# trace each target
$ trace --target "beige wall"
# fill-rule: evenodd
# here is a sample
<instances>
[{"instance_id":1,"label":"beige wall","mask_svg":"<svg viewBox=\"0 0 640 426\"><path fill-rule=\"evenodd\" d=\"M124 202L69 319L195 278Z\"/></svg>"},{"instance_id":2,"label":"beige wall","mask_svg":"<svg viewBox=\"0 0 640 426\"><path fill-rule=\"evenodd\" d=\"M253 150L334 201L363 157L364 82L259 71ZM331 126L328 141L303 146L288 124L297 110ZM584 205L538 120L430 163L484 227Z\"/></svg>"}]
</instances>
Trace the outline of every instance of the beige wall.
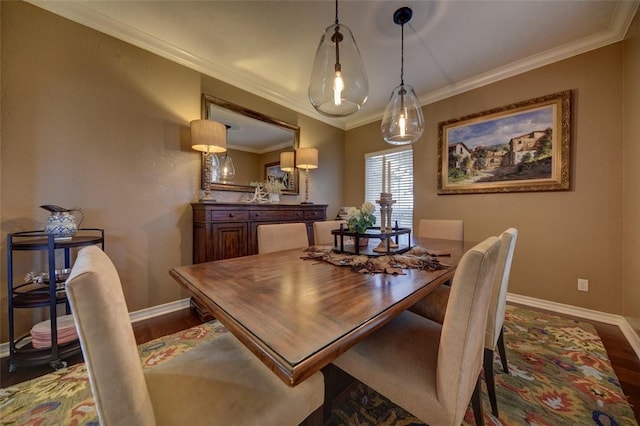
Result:
<instances>
[{"instance_id":1,"label":"beige wall","mask_svg":"<svg viewBox=\"0 0 640 426\"><path fill-rule=\"evenodd\" d=\"M1 67L2 125L0 209L1 234L43 228L48 213L37 206L48 204L82 208L86 216L82 226L104 228L106 232L106 251L114 261L121 277L129 309L133 311L177 300L188 296L168 275L169 267L192 262L192 224L190 202L197 200L200 177L200 154L190 149L189 121L201 116L201 93L208 93L301 126L301 146L316 146L320 151L320 168L312 173L311 194L313 201L331 203L329 212L334 215L342 201L341 183L343 132L115 39L22 2L1 2ZM1 341L7 341L6 246L1 246L0 296ZM44 271L40 256L34 259L30 253L18 253L16 273L18 280L28 271ZM46 310L20 310L17 314L19 333L28 331L33 322L45 318ZM339 157L336 164L328 164L334 156ZM225 195L238 198L241 194L230 193ZM292 202L298 197L286 197Z\"/></svg>"},{"instance_id":2,"label":"beige wall","mask_svg":"<svg viewBox=\"0 0 640 426\"><path fill-rule=\"evenodd\" d=\"M200 93L207 93L301 126L301 146L319 148L319 169L311 171L310 196L315 203L329 203L328 216L334 217L340 205L358 205L363 199L364 153L389 148L381 139L378 122L345 132L22 2L1 2L1 86L0 216L2 233L42 228L48 214L37 206L48 203L84 208L86 225L106 229L106 250L119 269L130 311L137 310L187 297L166 273L170 266L191 263L191 202L197 198L201 157L189 147L188 121L200 116ZM428 129L415 147L416 217L463 218L467 238L478 240L514 225L521 231L512 275L510 292L627 316L637 327L640 320L640 284L637 258L640 253L640 181L637 169L640 108L637 77L640 67L637 21L630 40L536 70L423 107ZM575 90L572 153L572 191L565 192L437 196L436 192L437 122L565 89ZM6 266L5 244L1 244L0 296L1 341L7 341ZM46 313L23 310L19 315L22 332ZM23 253L18 275L34 269L33 259ZM577 277L590 279L590 293L576 292ZM298 201L304 196L302 183L300 197L284 197L286 201ZM223 193L230 200L238 199L238 193Z\"/></svg>"},{"instance_id":3,"label":"beige wall","mask_svg":"<svg viewBox=\"0 0 640 426\"><path fill-rule=\"evenodd\" d=\"M640 196L640 119L640 82L637 78L640 74L640 17L636 16L624 44L624 63L623 86L624 91L623 128L623 137L624 141L623 150L624 166L623 189L623 223L624 227L623 238L623 313L636 331L640 336L640 261Z\"/></svg>"},{"instance_id":4,"label":"beige wall","mask_svg":"<svg viewBox=\"0 0 640 426\"><path fill-rule=\"evenodd\" d=\"M464 219L465 237L472 240L480 240L514 225L520 232L513 266L509 292L617 314L622 314L622 189L622 44L616 44L440 101L424 107L426 126L425 134L414 147L415 197L414 221L422 217ZM439 122L566 89L574 89L574 115L571 153L572 163L572 190L567 192L512 193L437 196L437 127ZM384 148L379 129L380 122L346 132L345 157L357 159L348 163L345 173L345 202L357 205L363 198L363 166L361 160L364 153ZM578 277L590 280L590 291L586 293L576 291Z\"/></svg>"}]
</instances>

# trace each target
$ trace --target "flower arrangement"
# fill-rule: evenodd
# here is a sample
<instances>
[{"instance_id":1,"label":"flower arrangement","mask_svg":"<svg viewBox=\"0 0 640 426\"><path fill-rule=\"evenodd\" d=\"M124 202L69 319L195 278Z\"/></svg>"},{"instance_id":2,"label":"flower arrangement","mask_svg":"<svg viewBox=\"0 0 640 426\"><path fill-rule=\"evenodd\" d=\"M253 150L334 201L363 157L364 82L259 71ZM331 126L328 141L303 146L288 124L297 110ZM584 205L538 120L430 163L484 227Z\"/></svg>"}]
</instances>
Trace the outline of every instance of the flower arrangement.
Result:
<instances>
[{"instance_id":1,"label":"flower arrangement","mask_svg":"<svg viewBox=\"0 0 640 426\"><path fill-rule=\"evenodd\" d=\"M369 202L364 202L360 209L350 208L347 213L347 221L348 227L351 232L364 233L366 229L372 226L376 223L376 217L374 216L375 206Z\"/></svg>"}]
</instances>

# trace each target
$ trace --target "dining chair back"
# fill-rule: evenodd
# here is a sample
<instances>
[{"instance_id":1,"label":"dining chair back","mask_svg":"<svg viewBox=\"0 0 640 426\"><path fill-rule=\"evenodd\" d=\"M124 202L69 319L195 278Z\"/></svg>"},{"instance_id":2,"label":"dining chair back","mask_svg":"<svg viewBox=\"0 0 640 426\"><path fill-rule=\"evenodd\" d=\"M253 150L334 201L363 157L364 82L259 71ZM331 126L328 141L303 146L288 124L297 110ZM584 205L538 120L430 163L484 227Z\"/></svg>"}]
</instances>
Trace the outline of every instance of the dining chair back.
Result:
<instances>
[{"instance_id":1,"label":"dining chair back","mask_svg":"<svg viewBox=\"0 0 640 426\"><path fill-rule=\"evenodd\" d=\"M335 240L333 235L331 233L332 230L340 229L340 224L345 225L345 230L347 222L343 220L334 220L330 221L318 221L313 223L314 243L316 245L333 245Z\"/></svg>"},{"instance_id":2,"label":"dining chair back","mask_svg":"<svg viewBox=\"0 0 640 426\"><path fill-rule=\"evenodd\" d=\"M497 396L496 398L493 364L494 353L496 348L498 349L503 369L505 373L509 374L504 337L504 326L507 293L511 267L518 234L517 228L509 228L500 235L501 245L492 292L485 336L484 362L485 378L493 414L498 418Z\"/></svg>"},{"instance_id":3,"label":"dining chair back","mask_svg":"<svg viewBox=\"0 0 640 426\"><path fill-rule=\"evenodd\" d=\"M305 223L286 223L284 224L271 224L259 225L257 228L258 253L263 254L291 249L309 247L309 241L307 231L307 227Z\"/></svg>"},{"instance_id":4,"label":"dining chair back","mask_svg":"<svg viewBox=\"0 0 640 426\"><path fill-rule=\"evenodd\" d=\"M419 225L418 236L420 237L442 239L463 241L464 237L464 222L461 220L447 220L425 219L421 219Z\"/></svg>"},{"instance_id":5,"label":"dining chair back","mask_svg":"<svg viewBox=\"0 0 640 426\"><path fill-rule=\"evenodd\" d=\"M496 237L490 237L464 254L455 272L449 300L449 313L442 325L408 311L404 312L337 358L334 364L425 422L434 425L461 425L470 400L473 405L476 424L483 424L480 389L484 339L491 292L501 241Z\"/></svg>"},{"instance_id":6,"label":"dining chair back","mask_svg":"<svg viewBox=\"0 0 640 426\"><path fill-rule=\"evenodd\" d=\"M505 317L506 299L511 268L518 232L516 228L509 228L500 235L501 245L492 289L485 333L484 358L483 362L489 397L494 415L498 417L497 397L496 399L493 364L494 352L498 348L504 372L509 373L504 342L503 326ZM450 287L441 286L408 309L424 317L442 324L449 310L448 303L451 292Z\"/></svg>"},{"instance_id":7,"label":"dining chair back","mask_svg":"<svg viewBox=\"0 0 640 426\"><path fill-rule=\"evenodd\" d=\"M100 424L105 425L194 425L299 424L308 417L321 419L324 396L324 382L322 374L318 373L294 388L287 386L232 335L228 333L193 348L172 358L143 369L139 355L122 288L116 268L106 254L96 246L88 246L79 251L66 285L66 290L78 333Z\"/></svg>"}]
</instances>

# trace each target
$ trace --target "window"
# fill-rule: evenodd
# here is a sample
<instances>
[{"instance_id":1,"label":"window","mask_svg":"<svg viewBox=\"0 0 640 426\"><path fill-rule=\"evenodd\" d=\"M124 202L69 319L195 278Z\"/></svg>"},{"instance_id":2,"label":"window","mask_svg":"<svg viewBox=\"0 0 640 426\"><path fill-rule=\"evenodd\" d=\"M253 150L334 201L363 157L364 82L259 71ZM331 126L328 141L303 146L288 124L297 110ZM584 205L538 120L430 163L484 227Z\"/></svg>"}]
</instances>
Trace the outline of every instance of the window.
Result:
<instances>
[{"instance_id":1,"label":"window","mask_svg":"<svg viewBox=\"0 0 640 426\"><path fill-rule=\"evenodd\" d=\"M365 154L365 199L378 207L375 213L378 227L380 223L380 213L379 206L376 202L380 197L382 186L382 162L384 156L387 162L391 164L391 192L396 203L392 206L392 227L397 220L399 227L413 228L413 154L412 147L408 146Z\"/></svg>"}]
</instances>

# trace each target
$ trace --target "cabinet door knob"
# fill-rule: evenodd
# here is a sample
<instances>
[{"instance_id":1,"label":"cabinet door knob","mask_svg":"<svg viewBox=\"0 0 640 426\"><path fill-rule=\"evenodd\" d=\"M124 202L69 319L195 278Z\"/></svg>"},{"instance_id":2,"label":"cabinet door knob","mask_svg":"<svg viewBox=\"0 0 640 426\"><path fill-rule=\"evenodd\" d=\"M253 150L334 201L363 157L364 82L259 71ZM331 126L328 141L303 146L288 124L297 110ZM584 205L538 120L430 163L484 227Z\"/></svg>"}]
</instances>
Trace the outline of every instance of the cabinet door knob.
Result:
<instances>
[{"instance_id":1,"label":"cabinet door knob","mask_svg":"<svg viewBox=\"0 0 640 426\"><path fill-rule=\"evenodd\" d=\"M296 212L296 216L300 216L300 212Z\"/></svg>"},{"instance_id":2,"label":"cabinet door knob","mask_svg":"<svg viewBox=\"0 0 640 426\"><path fill-rule=\"evenodd\" d=\"M229 217L233 218L235 216L233 215L235 214L231 213L230 212Z\"/></svg>"},{"instance_id":3,"label":"cabinet door knob","mask_svg":"<svg viewBox=\"0 0 640 426\"><path fill-rule=\"evenodd\" d=\"M259 217L259 213L255 213L255 217Z\"/></svg>"}]
</instances>

